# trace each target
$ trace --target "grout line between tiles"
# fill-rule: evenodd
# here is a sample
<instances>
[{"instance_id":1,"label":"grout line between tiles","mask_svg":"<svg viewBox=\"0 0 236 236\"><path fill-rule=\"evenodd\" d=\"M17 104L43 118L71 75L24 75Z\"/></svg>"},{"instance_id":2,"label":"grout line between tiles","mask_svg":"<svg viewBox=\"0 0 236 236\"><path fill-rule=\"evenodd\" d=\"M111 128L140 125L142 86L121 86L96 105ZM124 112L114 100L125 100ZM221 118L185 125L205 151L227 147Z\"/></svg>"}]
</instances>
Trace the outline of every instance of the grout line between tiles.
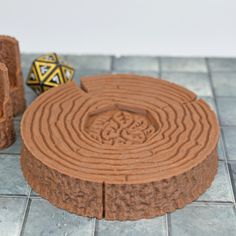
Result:
<instances>
[{"instance_id":1,"label":"grout line between tiles","mask_svg":"<svg viewBox=\"0 0 236 236\"><path fill-rule=\"evenodd\" d=\"M27 198L28 200L28 194L0 194L0 198Z\"/></svg>"},{"instance_id":2,"label":"grout line between tiles","mask_svg":"<svg viewBox=\"0 0 236 236\"><path fill-rule=\"evenodd\" d=\"M162 58L158 57L157 58L158 67L159 69L157 73L158 73L158 78L161 78L161 73L162 69L161 64L161 59Z\"/></svg>"},{"instance_id":3,"label":"grout line between tiles","mask_svg":"<svg viewBox=\"0 0 236 236\"><path fill-rule=\"evenodd\" d=\"M225 156L225 160L227 173L227 177L230 184L231 193L233 197L234 204L235 206L235 198L233 188L233 184L232 179L231 179L229 170L228 165L228 159L227 150L225 149L226 145L225 144L225 140L223 136L224 136L222 130L223 129L220 129L222 138L222 147L223 155ZM208 76L212 92L213 95L213 99L215 104L217 116L219 117L219 108L217 102L216 95L215 97L215 92L213 84L212 76L209 64L209 62L208 58L205 58L205 62L207 67Z\"/></svg>"},{"instance_id":4,"label":"grout line between tiles","mask_svg":"<svg viewBox=\"0 0 236 236\"><path fill-rule=\"evenodd\" d=\"M98 219L94 218L93 223L93 229L91 235L92 236L96 236L96 226L97 220Z\"/></svg>"},{"instance_id":5,"label":"grout line between tiles","mask_svg":"<svg viewBox=\"0 0 236 236\"><path fill-rule=\"evenodd\" d=\"M234 201L223 201L211 200L213 201L209 200L196 200L193 202L197 203L201 203L205 204L203 203L210 204L234 204Z\"/></svg>"},{"instance_id":6,"label":"grout line between tiles","mask_svg":"<svg viewBox=\"0 0 236 236\"><path fill-rule=\"evenodd\" d=\"M171 236L172 234L171 218L171 214L169 213L166 214L166 218L167 232L167 236Z\"/></svg>"},{"instance_id":7,"label":"grout line between tiles","mask_svg":"<svg viewBox=\"0 0 236 236\"><path fill-rule=\"evenodd\" d=\"M94 236L98 236L98 232L97 227L98 229L98 224L99 220L95 219L95 227Z\"/></svg>"},{"instance_id":8,"label":"grout line between tiles","mask_svg":"<svg viewBox=\"0 0 236 236\"><path fill-rule=\"evenodd\" d=\"M227 127L231 128L229 127L235 128L236 126L236 125L221 125L220 124L221 128Z\"/></svg>"},{"instance_id":9,"label":"grout line between tiles","mask_svg":"<svg viewBox=\"0 0 236 236\"><path fill-rule=\"evenodd\" d=\"M28 191L27 197L27 201L23 217L20 228L19 235L19 236L23 236L25 225L27 220L30 207L31 201L30 199L31 189Z\"/></svg>"},{"instance_id":10,"label":"grout line between tiles","mask_svg":"<svg viewBox=\"0 0 236 236\"><path fill-rule=\"evenodd\" d=\"M163 73L166 74L193 74L200 75L198 74L204 75L208 75L208 73L206 72L190 71L186 71L176 70L164 70Z\"/></svg>"},{"instance_id":11,"label":"grout line between tiles","mask_svg":"<svg viewBox=\"0 0 236 236\"><path fill-rule=\"evenodd\" d=\"M228 163L229 173L230 177L233 183L233 173L232 175L233 169L232 171L230 163ZM232 184L232 187L234 195L234 200L236 200L236 188L234 184Z\"/></svg>"},{"instance_id":12,"label":"grout line between tiles","mask_svg":"<svg viewBox=\"0 0 236 236\"><path fill-rule=\"evenodd\" d=\"M116 58L113 54L111 57L111 61L110 70L111 72L115 71L114 65L115 59Z\"/></svg>"},{"instance_id":13,"label":"grout line between tiles","mask_svg":"<svg viewBox=\"0 0 236 236\"><path fill-rule=\"evenodd\" d=\"M236 99L236 96L216 96L218 95L214 96L218 99L218 98L221 99Z\"/></svg>"},{"instance_id":14,"label":"grout line between tiles","mask_svg":"<svg viewBox=\"0 0 236 236\"><path fill-rule=\"evenodd\" d=\"M234 205L234 202L230 202L214 201L196 201L192 202L193 203L186 205L188 206L192 206L190 205L195 206L193 205L198 206L202 206L211 205L226 206L230 206Z\"/></svg>"},{"instance_id":15,"label":"grout line between tiles","mask_svg":"<svg viewBox=\"0 0 236 236\"><path fill-rule=\"evenodd\" d=\"M0 159L2 155L3 156L4 155L5 156L9 156L10 159L11 157L14 158L18 157L20 154L19 152L19 154L13 153L7 153L9 152L5 153L1 152L0 155Z\"/></svg>"},{"instance_id":16,"label":"grout line between tiles","mask_svg":"<svg viewBox=\"0 0 236 236\"><path fill-rule=\"evenodd\" d=\"M227 151L225 148L226 145L225 140L223 136L224 136L223 132L220 133L222 133L222 148L223 154L225 157L226 169L228 174L227 175L228 180L230 184L231 193L233 197L234 203L235 205L236 203L235 198L233 184L234 184L233 182L233 178L232 180L229 168L229 163ZM222 129L220 130L222 131Z\"/></svg>"},{"instance_id":17,"label":"grout line between tiles","mask_svg":"<svg viewBox=\"0 0 236 236\"><path fill-rule=\"evenodd\" d=\"M162 64L160 56L158 62L159 60L159 76L162 80Z\"/></svg>"}]
</instances>

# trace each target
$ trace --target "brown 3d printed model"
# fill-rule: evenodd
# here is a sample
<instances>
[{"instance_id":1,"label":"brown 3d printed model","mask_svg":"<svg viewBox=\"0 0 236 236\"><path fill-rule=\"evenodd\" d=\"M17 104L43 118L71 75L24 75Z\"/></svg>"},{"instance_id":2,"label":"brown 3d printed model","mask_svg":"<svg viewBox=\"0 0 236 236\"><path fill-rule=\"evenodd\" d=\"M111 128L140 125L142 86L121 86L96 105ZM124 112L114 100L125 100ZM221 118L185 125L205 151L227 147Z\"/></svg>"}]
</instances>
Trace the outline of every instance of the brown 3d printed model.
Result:
<instances>
[{"instance_id":1,"label":"brown 3d printed model","mask_svg":"<svg viewBox=\"0 0 236 236\"><path fill-rule=\"evenodd\" d=\"M8 72L7 67L2 63L0 63L0 149L6 148L7 147L12 144L15 140L15 134L13 122L13 114L12 105L10 97L9 83Z\"/></svg>"},{"instance_id":2,"label":"brown 3d printed model","mask_svg":"<svg viewBox=\"0 0 236 236\"><path fill-rule=\"evenodd\" d=\"M216 149L219 133L218 123L214 113L202 99L198 100L195 94L181 87L165 81L148 77L129 75L105 75L85 78L81 79L81 89L73 81L53 89L38 97L25 113L21 125L21 129L23 141L23 150L21 156L21 163L24 175L33 189L56 206L81 215L112 220L130 220L153 217L181 208L199 197L211 184L217 171L217 153Z\"/></svg>"},{"instance_id":3,"label":"brown 3d printed model","mask_svg":"<svg viewBox=\"0 0 236 236\"><path fill-rule=\"evenodd\" d=\"M13 110L14 115L16 115L24 111L25 107L24 93L23 84L23 77L21 69L20 56L19 46L18 41L14 38L8 36L4 36L0 35L0 62L4 63L7 66L10 83L10 95L12 100Z\"/></svg>"}]
</instances>

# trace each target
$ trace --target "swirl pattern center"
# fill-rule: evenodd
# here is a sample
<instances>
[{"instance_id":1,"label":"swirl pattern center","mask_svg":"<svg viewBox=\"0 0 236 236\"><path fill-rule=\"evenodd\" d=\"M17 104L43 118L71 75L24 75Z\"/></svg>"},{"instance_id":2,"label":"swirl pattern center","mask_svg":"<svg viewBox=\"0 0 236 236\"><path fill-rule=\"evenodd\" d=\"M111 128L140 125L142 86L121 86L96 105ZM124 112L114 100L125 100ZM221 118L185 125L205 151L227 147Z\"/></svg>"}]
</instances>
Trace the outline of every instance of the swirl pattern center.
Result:
<instances>
[{"instance_id":1,"label":"swirl pattern center","mask_svg":"<svg viewBox=\"0 0 236 236\"><path fill-rule=\"evenodd\" d=\"M89 117L86 130L91 137L97 141L102 144L116 145L120 145L129 144L127 145L140 144L144 143L156 132L156 128L147 115L129 111L127 110L121 110L118 109L114 110L110 110L103 112L98 113L93 115Z\"/></svg>"}]
</instances>

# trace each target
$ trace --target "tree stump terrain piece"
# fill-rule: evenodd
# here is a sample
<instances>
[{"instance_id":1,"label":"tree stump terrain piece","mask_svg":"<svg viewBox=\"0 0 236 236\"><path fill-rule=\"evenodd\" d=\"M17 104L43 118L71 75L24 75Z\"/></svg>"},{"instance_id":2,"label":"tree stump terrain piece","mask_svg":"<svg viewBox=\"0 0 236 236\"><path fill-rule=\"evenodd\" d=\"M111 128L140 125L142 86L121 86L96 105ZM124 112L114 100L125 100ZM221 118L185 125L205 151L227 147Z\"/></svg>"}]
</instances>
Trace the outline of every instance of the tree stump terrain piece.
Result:
<instances>
[{"instance_id":1,"label":"tree stump terrain piece","mask_svg":"<svg viewBox=\"0 0 236 236\"><path fill-rule=\"evenodd\" d=\"M12 101L13 110L13 114L16 115L23 112L25 108L24 90L23 85L23 76L21 68L20 53L18 41L14 38L9 36L0 35L0 62L4 63L7 66L8 70L8 74L10 82L10 94Z\"/></svg>"},{"instance_id":2,"label":"tree stump terrain piece","mask_svg":"<svg viewBox=\"0 0 236 236\"><path fill-rule=\"evenodd\" d=\"M23 142L23 147L21 155L21 165L25 177L35 191L58 207L80 215L111 220L133 220L158 216L182 207L198 198L211 184L217 171L217 145L219 134L219 127L215 114L203 100L197 99L195 94L188 90L172 83L144 76L128 75L105 75L81 78L81 89L73 82L54 88L37 98L27 110L24 115L21 124L21 131Z\"/></svg>"},{"instance_id":3,"label":"tree stump terrain piece","mask_svg":"<svg viewBox=\"0 0 236 236\"><path fill-rule=\"evenodd\" d=\"M2 63L0 63L0 149L6 148L7 147L11 145L15 140L15 134L13 120L13 113L11 100L10 95L9 84L8 71L6 66Z\"/></svg>"}]
</instances>

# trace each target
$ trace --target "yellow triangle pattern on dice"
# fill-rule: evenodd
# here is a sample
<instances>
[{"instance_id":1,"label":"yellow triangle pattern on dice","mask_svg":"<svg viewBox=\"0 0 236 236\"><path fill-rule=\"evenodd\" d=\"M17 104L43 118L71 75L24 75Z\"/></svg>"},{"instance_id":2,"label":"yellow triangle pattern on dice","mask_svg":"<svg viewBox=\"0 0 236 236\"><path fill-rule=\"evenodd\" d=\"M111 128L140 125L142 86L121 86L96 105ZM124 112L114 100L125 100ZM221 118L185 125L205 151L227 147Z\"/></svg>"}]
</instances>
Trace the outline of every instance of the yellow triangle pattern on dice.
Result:
<instances>
[{"instance_id":1,"label":"yellow triangle pattern on dice","mask_svg":"<svg viewBox=\"0 0 236 236\"><path fill-rule=\"evenodd\" d=\"M39 84L40 81L36 72L35 66L33 65L30 72L28 76L27 83L29 85L30 85L33 84L31 85Z\"/></svg>"},{"instance_id":2,"label":"yellow triangle pattern on dice","mask_svg":"<svg viewBox=\"0 0 236 236\"><path fill-rule=\"evenodd\" d=\"M69 81L67 80L72 80L74 75L74 70L71 68L67 66L62 66L62 70L64 77L65 82Z\"/></svg>"},{"instance_id":3,"label":"yellow triangle pattern on dice","mask_svg":"<svg viewBox=\"0 0 236 236\"><path fill-rule=\"evenodd\" d=\"M31 87L37 94L39 94L50 89L51 88L67 82L73 79L74 75L74 69L68 64L60 57L57 54L54 53L41 56L34 60L31 67L27 80L27 85Z\"/></svg>"},{"instance_id":4,"label":"yellow triangle pattern on dice","mask_svg":"<svg viewBox=\"0 0 236 236\"><path fill-rule=\"evenodd\" d=\"M52 63L43 62L37 61L35 61L35 66L41 82L42 81L54 70L54 67L55 69L57 65Z\"/></svg>"},{"instance_id":5,"label":"yellow triangle pattern on dice","mask_svg":"<svg viewBox=\"0 0 236 236\"><path fill-rule=\"evenodd\" d=\"M57 61L57 55L54 53L50 54L44 55L38 58L37 57L37 61L51 62L54 63Z\"/></svg>"},{"instance_id":6,"label":"yellow triangle pattern on dice","mask_svg":"<svg viewBox=\"0 0 236 236\"><path fill-rule=\"evenodd\" d=\"M44 85L51 86L59 85L60 84L64 83L62 75L60 68L56 68L58 69L54 70L52 74L44 81Z\"/></svg>"}]
</instances>

